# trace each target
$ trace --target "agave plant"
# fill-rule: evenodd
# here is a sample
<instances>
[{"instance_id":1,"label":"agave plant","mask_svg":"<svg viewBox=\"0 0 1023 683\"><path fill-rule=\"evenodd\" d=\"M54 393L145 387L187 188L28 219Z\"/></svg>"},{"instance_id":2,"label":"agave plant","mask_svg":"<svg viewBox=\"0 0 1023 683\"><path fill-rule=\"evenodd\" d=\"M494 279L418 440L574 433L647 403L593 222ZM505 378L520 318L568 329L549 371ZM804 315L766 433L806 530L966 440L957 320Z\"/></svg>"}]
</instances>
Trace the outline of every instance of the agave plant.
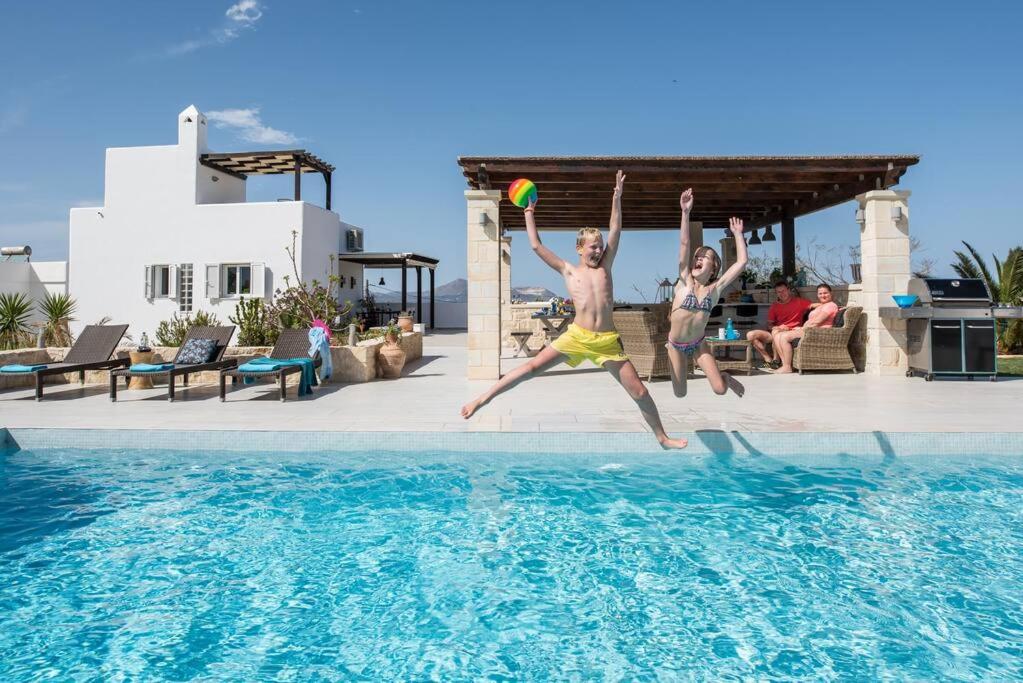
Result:
<instances>
[{"instance_id":1,"label":"agave plant","mask_svg":"<svg viewBox=\"0 0 1023 683\"><path fill-rule=\"evenodd\" d=\"M73 342L70 332L69 323L74 320L73 316L77 306L75 300L65 293L56 294L47 292L41 301L37 303L38 310L45 318L43 331L45 344L53 346L70 346Z\"/></svg>"},{"instance_id":2,"label":"agave plant","mask_svg":"<svg viewBox=\"0 0 1023 683\"><path fill-rule=\"evenodd\" d=\"M958 261L950 266L960 277L983 279L987 285L995 302L1019 306L1023 303L1023 247L1012 247L1004 261L1000 261L997 256L993 256L994 272L990 271L984 260L970 244L964 241L963 243L969 253L954 251ZM1019 320L1006 321L998 320L998 349L1004 353L1010 353L1023 349L1023 321Z\"/></svg>"},{"instance_id":3,"label":"agave plant","mask_svg":"<svg viewBox=\"0 0 1023 683\"><path fill-rule=\"evenodd\" d=\"M31 318L32 304L26 295L19 293L14 294L0 293L0 349L7 350L27 346L30 342L30 328L27 321Z\"/></svg>"}]
</instances>

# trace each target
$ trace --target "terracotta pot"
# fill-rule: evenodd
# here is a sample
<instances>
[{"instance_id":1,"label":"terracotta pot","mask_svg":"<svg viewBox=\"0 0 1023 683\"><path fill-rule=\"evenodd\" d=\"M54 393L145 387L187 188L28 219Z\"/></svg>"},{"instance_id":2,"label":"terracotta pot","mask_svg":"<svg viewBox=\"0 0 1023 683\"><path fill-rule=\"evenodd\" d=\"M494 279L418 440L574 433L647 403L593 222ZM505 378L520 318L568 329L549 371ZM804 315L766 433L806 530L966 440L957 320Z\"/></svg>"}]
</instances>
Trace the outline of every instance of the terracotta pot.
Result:
<instances>
[{"instance_id":1,"label":"terracotta pot","mask_svg":"<svg viewBox=\"0 0 1023 683\"><path fill-rule=\"evenodd\" d=\"M397 324L400 329L404 332L413 332L413 320L412 316L399 316L397 319Z\"/></svg>"},{"instance_id":2,"label":"terracotta pot","mask_svg":"<svg viewBox=\"0 0 1023 683\"><path fill-rule=\"evenodd\" d=\"M406 359L406 353L395 343L385 343L380 349L378 353L378 367L380 368L381 374L385 379L394 379L399 378Z\"/></svg>"}]
</instances>

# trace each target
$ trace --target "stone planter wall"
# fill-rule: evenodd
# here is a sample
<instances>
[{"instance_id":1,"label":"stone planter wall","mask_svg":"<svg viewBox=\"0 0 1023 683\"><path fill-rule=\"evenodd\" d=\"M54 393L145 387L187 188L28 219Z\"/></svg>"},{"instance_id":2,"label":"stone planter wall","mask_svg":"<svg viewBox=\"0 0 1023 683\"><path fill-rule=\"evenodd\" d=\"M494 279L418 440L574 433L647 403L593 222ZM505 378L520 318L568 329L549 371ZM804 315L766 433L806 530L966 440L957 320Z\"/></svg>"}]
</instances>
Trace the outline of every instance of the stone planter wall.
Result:
<instances>
[{"instance_id":1,"label":"stone planter wall","mask_svg":"<svg viewBox=\"0 0 1023 683\"><path fill-rule=\"evenodd\" d=\"M383 343L381 338L358 343L357 347L341 346L332 346L333 376L325 383L367 382L376 378L376 355ZM52 347L44 349L23 349L8 351L0 351L0 365L53 363L62 361L69 349ZM250 346L246 347L227 347L224 358L237 358L239 365L253 358L268 355L273 348L268 346ZM406 363L420 359L422 355L422 333L403 333L401 344L406 353ZM0 375L0 389L24 387L32 387L36 384L33 376L10 376ZM219 371L209 371L190 375L189 384L216 384L219 380ZM154 363L171 362L177 353L177 347L153 347ZM109 384L109 373L106 371L86 371L85 384ZM46 378L46 384L78 383L78 373L69 373ZM116 353L116 357L127 357L132 347L120 347ZM289 377L289 386L298 384L298 374ZM154 385L167 384L155 375ZM180 377L177 381L180 387Z\"/></svg>"}]
</instances>

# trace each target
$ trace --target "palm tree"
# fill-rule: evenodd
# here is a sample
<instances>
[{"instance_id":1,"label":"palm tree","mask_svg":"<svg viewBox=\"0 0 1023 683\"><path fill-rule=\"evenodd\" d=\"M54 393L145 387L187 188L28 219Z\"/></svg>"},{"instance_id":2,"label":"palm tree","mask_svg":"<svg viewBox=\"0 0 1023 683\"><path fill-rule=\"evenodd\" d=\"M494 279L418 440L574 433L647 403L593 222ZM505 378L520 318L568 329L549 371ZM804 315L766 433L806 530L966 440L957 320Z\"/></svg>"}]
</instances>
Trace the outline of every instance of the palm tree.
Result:
<instances>
[{"instance_id":1,"label":"palm tree","mask_svg":"<svg viewBox=\"0 0 1023 683\"><path fill-rule=\"evenodd\" d=\"M30 330L28 322L31 316L32 304L26 295L19 293L14 294L0 293L0 349L8 350L23 347L28 343Z\"/></svg>"},{"instance_id":2,"label":"palm tree","mask_svg":"<svg viewBox=\"0 0 1023 683\"><path fill-rule=\"evenodd\" d=\"M45 344L60 347L69 346L73 343L68 324L75 319L71 317L75 312L77 306L75 300L65 293L54 294L47 292L41 301L37 302L37 307L46 319L43 331Z\"/></svg>"},{"instance_id":3,"label":"palm tree","mask_svg":"<svg viewBox=\"0 0 1023 683\"><path fill-rule=\"evenodd\" d=\"M1004 261L1000 261L996 256L992 256L995 267L993 275L984 260L970 244L963 242L969 254L959 251L954 251L958 261L950 266L960 277L983 279L987 285L995 302L1018 306L1023 304L1023 247L1012 247ZM1019 320L1005 321L997 321L999 347L1004 354L1023 349L1023 321Z\"/></svg>"}]
</instances>

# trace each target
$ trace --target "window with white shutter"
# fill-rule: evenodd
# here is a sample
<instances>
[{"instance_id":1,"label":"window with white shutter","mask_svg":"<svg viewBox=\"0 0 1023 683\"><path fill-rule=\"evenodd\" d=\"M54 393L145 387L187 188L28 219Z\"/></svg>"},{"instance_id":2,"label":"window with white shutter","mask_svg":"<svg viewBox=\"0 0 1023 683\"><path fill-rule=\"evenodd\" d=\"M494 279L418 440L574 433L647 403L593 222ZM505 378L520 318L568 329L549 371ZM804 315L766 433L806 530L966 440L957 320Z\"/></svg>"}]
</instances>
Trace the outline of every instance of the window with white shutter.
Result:
<instances>
[{"instance_id":1,"label":"window with white shutter","mask_svg":"<svg viewBox=\"0 0 1023 683\"><path fill-rule=\"evenodd\" d=\"M206 298L211 299L217 299L221 298L221 269L219 264L207 264L205 268L206 270Z\"/></svg>"}]
</instances>

